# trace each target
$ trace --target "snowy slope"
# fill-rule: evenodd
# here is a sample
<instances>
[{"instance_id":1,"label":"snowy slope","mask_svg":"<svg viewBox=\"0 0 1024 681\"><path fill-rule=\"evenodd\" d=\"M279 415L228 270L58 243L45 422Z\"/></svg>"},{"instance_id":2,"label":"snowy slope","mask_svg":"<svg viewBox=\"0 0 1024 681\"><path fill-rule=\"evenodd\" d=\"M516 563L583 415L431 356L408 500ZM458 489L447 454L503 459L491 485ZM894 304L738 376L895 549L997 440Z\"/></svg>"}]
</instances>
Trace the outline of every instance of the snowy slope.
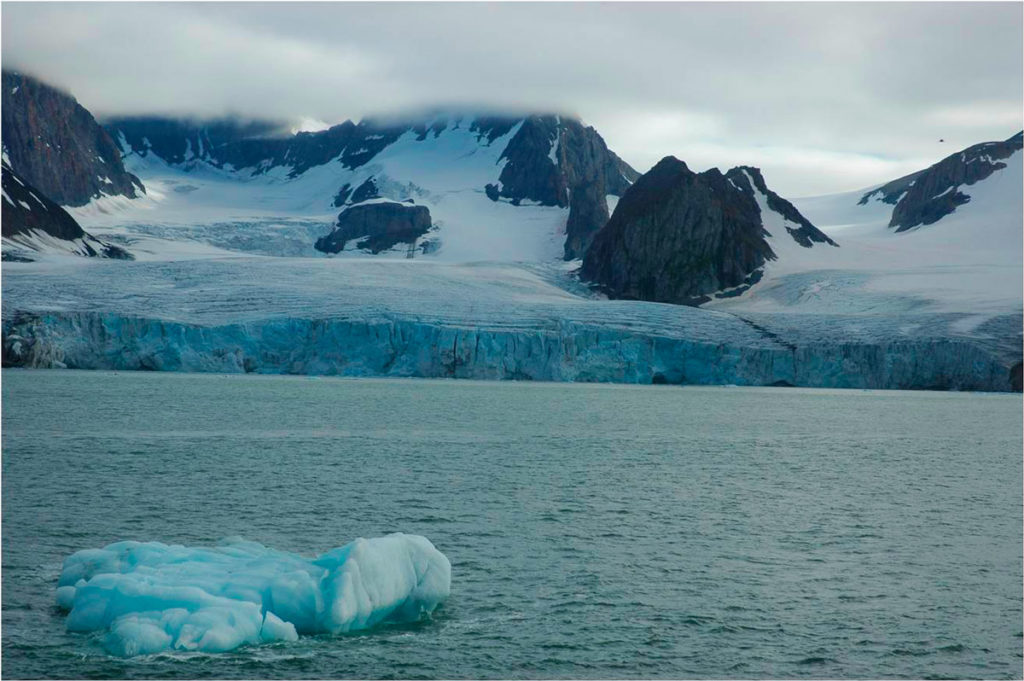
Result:
<instances>
[{"instance_id":1,"label":"snowy slope","mask_svg":"<svg viewBox=\"0 0 1024 681\"><path fill-rule=\"evenodd\" d=\"M715 300L705 307L738 313L759 312L898 314L909 312L969 312L981 318L1022 311L1022 226L1024 222L1022 203L1022 151L1006 159L1007 167L970 187L971 201L935 223L898 233L888 226L893 206L875 200L859 206L858 202L866 190L792 201L807 218L842 245L836 249L803 249L778 235L785 232L780 216L765 209L763 196L759 198L766 229L774 236L769 242L780 257L766 265L764 279L740 297Z\"/></svg>"},{"instance_id":2,"label":"snowy slope","mask_svg":"<svg viewBox=\"0 0 1024 681\"><path fill-rule=\"evenodd\" d=\"M240 232L256 233L266 244L243 250L273 254L277 240L282 242L279 255L317 255L312 246L317 237L329 232L340 209L331 204L342 186L358 187L372 177L381 197L395 201L411 200L429 208L436 230L426 237L440 245L430 256L442 262L493 261L548 261L561 257L568 209L556 206L513 205L507 200L493 201L485 195L485 185L497 183L506 160L499 158L522 124L493 139L484 138L466 122L423 137L410 128L361 167L350 168L337 160L310 168L292 178L293 167L281 165L255 175L252 169L223 169L201 161L170 165L153 153L128 148L125 166L144 180L149 195L137 201L100 199L72 212L89 230L130 240L139 234L170 239L193 239L231 248L224 233L231 224ZM143 249L173 254L175 245L148 243ZM304 252L295 245L296 238L308 238L309 246Z\"/></svg>"}]
</instances>

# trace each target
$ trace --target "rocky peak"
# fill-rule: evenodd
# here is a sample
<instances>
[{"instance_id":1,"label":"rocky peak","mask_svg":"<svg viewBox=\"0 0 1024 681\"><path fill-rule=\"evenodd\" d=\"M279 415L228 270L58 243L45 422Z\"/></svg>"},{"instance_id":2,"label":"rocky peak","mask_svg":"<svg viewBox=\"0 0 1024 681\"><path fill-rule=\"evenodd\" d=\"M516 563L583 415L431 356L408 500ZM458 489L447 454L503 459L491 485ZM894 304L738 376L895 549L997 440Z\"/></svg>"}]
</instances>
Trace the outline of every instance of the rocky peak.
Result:
<instances>
[{"instance_id":1,"label":"rocky peak","mask_svg":"<svg viewBox=\"0 0 1024 681\"><path fill-rule=\"evenodd\" d=\"M668 155L626 190L609 221L596 235L584 259L581 275L612 297L697 305L709 300L710 295L729 289L731 295L759 281L766 262L778 259L769 239L793 239L803 247L835 243L806 219L792 204L768 188L760 169L743 165L724 174L715 168L696 174L681 160ZM766 229L762 208L779 214L788 233L770 234Z\"/></svg>"},{"instance_id":2,"label":"rocky peak","mask_svg":"<svg viewBox=\"0 0 1024 681\"><path fill-rule=\"evenodd\" d=\"M2 136L3 152L11 168L50 200L61 205L80 206L103 195L119 195L134 198L144 191L142 183L124 168L118 148L107 133L73 97L26 75L4 70L2 74Z\"/></svg>"},{"instance_id":3,"label":"rocky peak","mask_svg":"<svg viewBox=\"0 0 1024 681\"><path fill-rule=\"evenodd\" d=\"M970 195L960 189L985 179L997 171L1007 167L1002 161L1022 149L1023 131L1004 141L977 144L949 156L927 169L908 177L912 181L905 183L905 190L895 204L889 226L900 232L922 225L931 224L954 211L957 207L970 201ZM861 203L865 203L868 198L880 190L862 196Z\"/></svg>"},{"instance_id":4,"label":"rocky peak","mask_svg":"<svg viewBox=\"0 0 1024 681\"><path fill-rule=\"evenodd\" d=\"M640 175L608 149L604 141L593 127L586 127L577 118L554 115L534 115L522 118L522 125L508 143L500 158L505 162L499 181L498 196L514 201L530 200L544 205L569 207L571 191L598 178L602 180L610 194L620 196Z\"/></svg>"},{"instance_id":5,"label":"rocky peak","mask_svg":"<svg viewBox=\"0 0 1024 681\"><path fill-rule=\"evenodd\" d=\"M577 118L553 115L533 115L525 118L515 135L511 138L501 156L505 163L497 184L486 186L488 196L494 200L506 199L517 205L526 200L549 206L569 207L570 213L567 221L564 257L569 260L581 257L589 247L594 235L608 220L607 195L621 196L639 174L607 148L604 141L594 128L584 126Z\"/></svg>"},{"instance_id":6,"label":"rocky peak","mask_svg":"<svg viewBox=\"0 0 1024 681\"><path fill-rule=\"evenodd\" d=\"M596 235L584 259L581 276L597 285L612 297L696 305L708 300L708 294L747 283L752 274L775 255L766 241L759 208L752 194L739 188L717 169L696 174L674 156L664 158L625 192L607 224Z\"/></svg>"},{"instance_id":7,"label":"rocky peak","mask_svg":"<svg viewBox=\"0 0 1024 681\"><path fill-rule=\"evenodd\" d=\"M2 225L2 235L5 241L4 259L20 259L14 252L20 250L36 250L56 244L64 250L81 255L128 259L133 257L121 248L99 241L83 230L73 217L18 174L5 161L0 172L3 194L0 204L0 221Z\"/></svg>"},{"instance_id":8,"label":"rocky peak","mask_svg":"<svg viewBox=\"0 0 1024 681\"><path fill-rule=\"evenodd\" d=\"M785 219L787 232L798 244L806 248L810 248L816 243L821 243L838 246L834 241L814 226L810 221L805 218L793 204L768 188L760 169L750 166L739 166L729 170L726 174L727 178L742 190L752 195L755 191L765 197L768 208L779 214ZM797 227L790 227L788 223L793 223ZM777 234L772 236L781 237L785 235Z\"/></svg>"}]
</instances>

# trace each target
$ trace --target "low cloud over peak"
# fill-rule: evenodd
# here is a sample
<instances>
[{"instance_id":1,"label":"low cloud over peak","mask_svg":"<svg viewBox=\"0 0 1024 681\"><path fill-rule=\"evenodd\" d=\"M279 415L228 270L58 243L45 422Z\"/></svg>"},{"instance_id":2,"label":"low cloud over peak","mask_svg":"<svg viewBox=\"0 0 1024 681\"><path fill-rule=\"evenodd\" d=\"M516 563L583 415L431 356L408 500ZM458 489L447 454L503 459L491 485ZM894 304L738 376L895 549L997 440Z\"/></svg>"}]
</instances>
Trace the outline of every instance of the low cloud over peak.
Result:
<instances>
[{"instance_id":1,"label":"low cloud over peak","mask_svg":"<svg viewBox=\"0 0 1024 681\"><path fill-rule=\"evenodd\" d=\"M711 3L677 4L508 3L504 4L364 3L14 3L3 6L3 62L67 89L97 115L149 114L217 116L232 112L251 117L293 121L296 129L309 129L382 112L484 103L498 109L574 111L600 131L611 147L641 171L671 153L697 169L746 163L760 165L781 194L794 196L859 188L915 170L971 143L1007 137L1022 126L1022 15L1019 3Z\"/></svg>"}]
</instances>

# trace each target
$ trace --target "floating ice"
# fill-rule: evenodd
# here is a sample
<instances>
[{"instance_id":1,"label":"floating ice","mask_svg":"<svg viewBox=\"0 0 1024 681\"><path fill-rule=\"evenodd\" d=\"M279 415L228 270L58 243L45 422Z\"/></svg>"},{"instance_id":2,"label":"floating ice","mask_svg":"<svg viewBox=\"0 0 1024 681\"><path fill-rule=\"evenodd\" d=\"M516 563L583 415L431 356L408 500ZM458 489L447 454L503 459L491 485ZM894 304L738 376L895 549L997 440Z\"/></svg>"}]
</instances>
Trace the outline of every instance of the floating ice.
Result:
<instances>
[{"instance_id":1,"label":"floating ice","mask_svg":"<svg viewBox=\"0 0 1024 681\"><path fill-rule=\"evenodd\" d=\"M359 539L311 560L240 539L231 539L212 549L129 541L114 543L104 548L79 551L65 560L56 595L58 606L68 611L67 630L79 632L107 630L103 646L114 655L129 656L172 650L220 652L260 642L297 640L298 634L339 633L372 627L378 623L415 621L432 611L449 596L451 570L449 560L424 537L397 533L379 538Z\"/></svg>"}]
</instances>

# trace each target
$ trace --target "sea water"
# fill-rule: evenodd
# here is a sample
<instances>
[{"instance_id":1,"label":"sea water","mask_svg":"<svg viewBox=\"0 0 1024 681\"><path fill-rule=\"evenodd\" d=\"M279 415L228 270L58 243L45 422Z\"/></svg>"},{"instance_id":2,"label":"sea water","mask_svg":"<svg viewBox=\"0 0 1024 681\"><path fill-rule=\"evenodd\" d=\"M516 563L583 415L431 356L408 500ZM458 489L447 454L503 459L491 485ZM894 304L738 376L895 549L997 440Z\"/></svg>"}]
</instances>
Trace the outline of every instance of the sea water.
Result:
<instances>
[{"instance_id":1,"label":"sea water","mask_svg":"<svg viewBox=\"0 0 1024 681\"><path fill-rule=\"evenodd\" d=\"M715 388L4 370L3 381L2 660L6 677L478 678L779 677L1022 677L1022 400L1015 395L748 388ZM426 536L452 561L451 596L429 619L346 635L320 635L215 654L169 653L120 660L105 653L98 634L69 633L54 599L62 561L75 551L129 539L208 547L231 535L311 557L352 540L399 531Z\"/></svg>"}]
</instances>

